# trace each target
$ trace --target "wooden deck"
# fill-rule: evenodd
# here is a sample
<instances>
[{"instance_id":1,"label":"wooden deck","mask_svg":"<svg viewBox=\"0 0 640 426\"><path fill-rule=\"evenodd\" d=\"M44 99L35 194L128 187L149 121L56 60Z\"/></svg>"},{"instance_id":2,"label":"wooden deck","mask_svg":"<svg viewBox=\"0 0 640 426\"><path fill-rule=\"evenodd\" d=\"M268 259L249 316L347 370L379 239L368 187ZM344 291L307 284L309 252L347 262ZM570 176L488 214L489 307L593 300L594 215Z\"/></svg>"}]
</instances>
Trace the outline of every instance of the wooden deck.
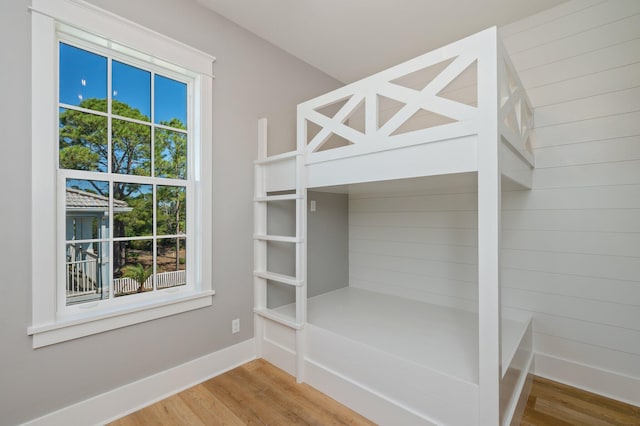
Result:
<instances>
[{"instance_id":1,"label":"wooden deck","mask_svg":"<svg viewBox=\"0 0 640 426\"><path fill-rule=\"evenodd\" d=\"M370 421L325 395L305 384L297 384L293 377L263 360L255 360L111 423L112 426L171 425L374 425ZM640 425L640 408L586 392L535 376L530 396L521 426L551 425L555 426L574 425Z\"/></svg>"}]
</instances>

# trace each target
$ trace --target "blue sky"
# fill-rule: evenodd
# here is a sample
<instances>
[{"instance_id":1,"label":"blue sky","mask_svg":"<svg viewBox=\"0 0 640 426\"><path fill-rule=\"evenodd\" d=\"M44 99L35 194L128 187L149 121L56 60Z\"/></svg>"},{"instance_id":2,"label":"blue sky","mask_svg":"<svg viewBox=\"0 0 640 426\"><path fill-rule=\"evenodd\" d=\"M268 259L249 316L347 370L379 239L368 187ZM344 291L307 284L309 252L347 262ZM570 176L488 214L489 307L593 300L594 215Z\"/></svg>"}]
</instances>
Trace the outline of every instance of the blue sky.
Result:
<instances>
[{"instance_id":1,"label":"blue sky","mask_svg":"<svg viewBox=\"0 0 640 426\"><path fill-rule=\"evenodd\" d=\"M107 95L108 62L106 57L60 42L60 63L59 90L60 102L72 105L79 105L82 100L92 98L105 99ZM151 73L119 61L112 60L112 98L128 104L148 117L151 117ZM185 84L156 73L154 77L155 93L155 123L169 121L173 118L178 118L182 123L187 124L187 88Z\"/></svg>"}]
</instances>

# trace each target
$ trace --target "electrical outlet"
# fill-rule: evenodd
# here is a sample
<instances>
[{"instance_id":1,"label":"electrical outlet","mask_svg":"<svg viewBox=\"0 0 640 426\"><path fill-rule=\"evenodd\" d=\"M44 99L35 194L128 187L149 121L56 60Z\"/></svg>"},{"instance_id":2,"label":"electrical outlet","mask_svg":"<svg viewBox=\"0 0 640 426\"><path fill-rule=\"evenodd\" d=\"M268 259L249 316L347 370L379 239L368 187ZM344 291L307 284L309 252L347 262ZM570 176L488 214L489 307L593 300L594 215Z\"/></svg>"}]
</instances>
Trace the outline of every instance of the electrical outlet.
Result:
<instances>
[{"instance_id":1,"label":"electrical outlet","mask_svg":"<svg viewBox=\"0 0 640 426\"><path fill-rule=\"evenodd\" d=\"M238 333L240 330L240 319L236 319L232 320L232 333Z\"/></svg>"},{"instance_id":2,"label":"electrical outlet","mask_svg":"<svg viewBox=\"0 0 640 426\"><path fill-rule=\"evenodd\" d=\"M311 212L315 212L316 210L316 200L310 200L310 210Z\"/></svg>"}]
</instances>

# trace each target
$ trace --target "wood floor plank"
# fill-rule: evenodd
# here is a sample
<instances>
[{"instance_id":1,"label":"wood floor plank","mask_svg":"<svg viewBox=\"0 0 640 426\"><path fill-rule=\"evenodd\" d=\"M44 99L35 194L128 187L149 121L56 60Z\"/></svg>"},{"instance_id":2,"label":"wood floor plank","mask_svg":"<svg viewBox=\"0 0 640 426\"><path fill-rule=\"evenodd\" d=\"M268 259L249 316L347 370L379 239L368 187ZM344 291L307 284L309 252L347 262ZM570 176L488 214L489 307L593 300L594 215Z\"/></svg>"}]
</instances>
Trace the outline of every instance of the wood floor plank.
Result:
<instances>
[{"instance_id":1,"label":"wood floor plank","mask_svg":"<svg viewBox=\"0 0 640 426\"><path fill-rule=\"evenodd\" d=\"M237 416L224 404L202 385L197 385L178 394L181 399L198 417L204 424L211 426L225 425L234 426L241 426L246 424Z\"/></svg>"},{"instance_id":2,"label":"wood floor plank","mask_svg":"<svg viewBox=\"0 0 640 426\"><path fill-rule=\"evenodd\" d=\"M374 423L306 384L298 384L292 376L260 358L244 365L113 422L110 426L202 425L215 426L273 425L277 426L302 425L324 426L331 425L370 426ZM523 416L521 426L585 426L628 425L640 426L640 408L535 376Z\"/></svg>"},{"instance_id":3,"label":"wood floor plank","mask_svg":"<svg viewBox=\"0 0 640 426\"><path fill-rule=\"evenodd\" d=\"M248 403L252 404L259 417L265 424L270 424L305 425L305 422L292 411L287 403L273 393L267 384L261 383L258 379L259 375L247 373L242 368L238 368L229 372L229 381L226 385L235 389L235 392L240 392L241 389L246 392L246 396Z\"/></svg>"},{"instance_id":4,"label":"wood floor plank","mask_svg":"<svg viewBox=\"0 0 640 426\"><path fill-rule=\"evenodd\" d=\"M318 404L319 393L314 389L310 392L307 386L296 383L295 379L283 371L268 363L263 361L254 365L258 366L250 371L257 379L269 387L269 391L273 398L288 406L294 413L308 425L349 425L353 424L362 425L372 424L368 420L343 406L332 400L327 400L327 404Z\"/></svg>"},{"instance_id":5,"label":"wood floor plank","mask_svg":"<svg viewBox=\"0 0 640 426\"><path fill-rule=\"evenodd\" d=\"M563 424L593 426L616 425L640 425L640 408L599 395L588 392L547 379L536 376L533 381L532 388L522 424L548 425Z\"/></svg>"},{"instance_id":6,"label":"wood floor plank","mask_svg":"<svg viewBox=\"0 0 640 426\"><path fill-rule=\"evenodd\" d=\"M554 408L557 410L562 410L568 415L571 413L579 413L584 416L592 418L592 422L599 420L603 422L602 424L615 424L616 420L625 414L615 410L612 410L604 405L600 404L595 401L589 401L586 396L582 399L575 394L568 394L565 392L560 392L556 389L549 389L536 393L540 402L537 409L541 411L545 407Z\"/></svg>"},{"instance_id":7,"label":"wood floor plank","mask_svg":"<svg viewBox=\"0 0 640 426\"><path fill-rule=\"evenodd\" d=\"M251 372L238 369L237 374L246 376L245 379L254 383L270 404L271 408L280 412L287 417L291 419L291 424L307 425L312 424L323 424L317 422L310 413L300 409L300 406L292 396L290 391L283 392L283 389L278 389L274 387L274 381L269 377L262 374L255 374L258 370Z\"/></svg>"},{"instance_id":8,"label":"wood floor plank","mask_svg":"<svg viewBox=\"0 0 640 426\"><path fill-rule=\"evenodd\" d=\"M247 399L243 391L235 393L236 387L231 385L234 383L229 379L228 373L226 373L202 384L204 387L224 404L246 425L265 425L261 419Z\"/></svg>"},{"instance_id":9,"label":"wood floor plank","mask_svg":"<svg viewBox=\"0 0 640 426\"><path fill-rule=\"evenodd\" d=\"M350 425L375 425L375 424L347 407L338 403L328 396L320 392L306 384L298 384L292 376L263 360L259 360L269 368L268 373L276 382L278 386L284 389L293 389L303 398L327 411L341 422Z\"/></svg>"}]
</instances>

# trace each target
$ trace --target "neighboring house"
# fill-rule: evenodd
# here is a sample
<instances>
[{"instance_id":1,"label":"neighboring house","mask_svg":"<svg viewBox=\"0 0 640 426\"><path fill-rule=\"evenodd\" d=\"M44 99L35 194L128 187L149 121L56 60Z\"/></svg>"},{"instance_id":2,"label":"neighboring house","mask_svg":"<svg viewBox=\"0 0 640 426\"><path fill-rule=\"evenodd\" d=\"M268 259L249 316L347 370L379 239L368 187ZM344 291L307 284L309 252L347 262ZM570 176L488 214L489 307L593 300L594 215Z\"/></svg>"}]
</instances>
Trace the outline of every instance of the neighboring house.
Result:
<instances>
[{"instance_id":1,"label":"neighboring house","mask_svg":"<svg viewBox=\"0 0 640 426\"><path fill-rule=\"evenodd\" d=\"M66 241L80 241L66 246L67 283L67 300L69 304L75 303L89 299L99 299L108 298L109 266L110 259L108 242L95 242L107 236L109 224L109 201L108 197L74 188L66 188ZM119 213L129 212L133 210L125 201L113 200L113 213Z\"/></svg>"}]
</instances>

